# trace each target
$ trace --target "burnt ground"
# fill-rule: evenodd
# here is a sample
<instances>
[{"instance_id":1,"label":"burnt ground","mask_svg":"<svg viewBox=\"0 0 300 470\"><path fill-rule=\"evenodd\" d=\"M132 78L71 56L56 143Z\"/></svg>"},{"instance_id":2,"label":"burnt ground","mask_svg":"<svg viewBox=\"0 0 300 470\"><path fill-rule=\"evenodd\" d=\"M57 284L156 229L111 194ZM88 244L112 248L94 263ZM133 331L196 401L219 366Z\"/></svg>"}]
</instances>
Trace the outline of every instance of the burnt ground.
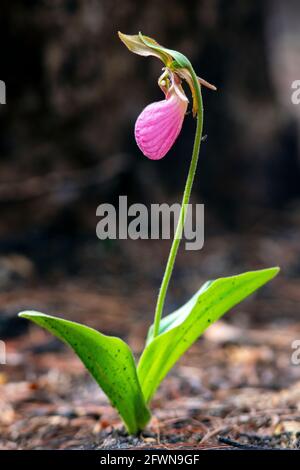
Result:
<instances>
[{"instance_id":1,"label":"burnt ground","mask_svg":"<svg viewBox=\"0 0 300 470\"><path fill-rule=\"evenodd\" d=\"M298 226L290 213L289 218L282 223L291 228L283 233L281 223L276 228L243 234L223 232L208 235L204 250L196 253L181 250L166 309L170 311L182 302L206 280L221 274L233 274L248 269L278 265L282 267L281 275L255 295L234 309L208 331L187 353L164 381L152 403L153 419L144 433L137 437L127 437L116 413L108 404L105 397L72 352L44 331L16 317L18 311L29 307L85 323L108 334L119 335L130 344L136 355L140 354L148 325L151 321L157 289L168 244L151 241L135 242L125 241L115 246L103 246L97 241L84 241L72 252L68 243L51 265L45 265L46 277L34 257L16 254L1 257L0 336L7 344L7 364L0 367L0 449L92 449L115 448L229 448L239 446L243 448L300 448L300 366L291 364L292 342L300 337L299 303L300 299L300 240ZM51 240L43 252L51 257Z\"/></svg>"}]
</instances>

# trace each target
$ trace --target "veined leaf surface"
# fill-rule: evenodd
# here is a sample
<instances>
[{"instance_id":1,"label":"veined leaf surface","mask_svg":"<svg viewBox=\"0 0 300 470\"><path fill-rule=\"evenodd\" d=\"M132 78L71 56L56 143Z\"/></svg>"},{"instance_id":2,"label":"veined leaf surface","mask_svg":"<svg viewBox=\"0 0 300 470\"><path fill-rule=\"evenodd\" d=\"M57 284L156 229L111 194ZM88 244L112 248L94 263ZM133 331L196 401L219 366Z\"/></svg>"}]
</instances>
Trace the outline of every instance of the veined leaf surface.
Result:
<instances>
[{"instance_id":1,"label":"veined leaf surface","mask_svg":"<svg viewBox=\"0 0 300 470\"><path fill-rule=\"evenodd\" d=\"M147 344L141 357L138 367L138 375L146 403L150 401L157 388L172 367L184 353L201 335L211 324L217 320L231 308L247 297L260 287L277 275L279 268L273 268L249 272L243 274L219 279L205 284L182 308L162 319L160 326L160 334L153 339L153 330L149 329Z\"/></svg>"},{"instance_id":2,"label":"veined leaf surface","mask_svg":"<svg viewBox=\"0 0 300 470\"><path fill-rule=\"evenodd\" d=\"M125 342L118 338L104 335L93 329L83 325L74 322L32 311L27 311L19 314L20 317L28 319L41 326L66 343L72 348L108 397L112 405L117 409L124 421L130 433L134 434L145 427L150 418L150 414L143 397L137 376L136 367L131 350Z\"/></svg>"}]
</instances>

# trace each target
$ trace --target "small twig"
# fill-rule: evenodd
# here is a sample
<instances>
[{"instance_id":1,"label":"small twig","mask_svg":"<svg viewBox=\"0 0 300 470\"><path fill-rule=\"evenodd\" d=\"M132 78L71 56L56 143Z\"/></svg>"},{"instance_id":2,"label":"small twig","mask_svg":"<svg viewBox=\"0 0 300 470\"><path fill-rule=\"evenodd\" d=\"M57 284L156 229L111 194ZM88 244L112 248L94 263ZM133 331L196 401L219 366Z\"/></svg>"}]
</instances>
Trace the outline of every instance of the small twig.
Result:
<instances>
[{"instance_id":1,"label":"small twig","mask_svg":"<svg viewBox=\"0 0 300 470\"><path fill-rule=\"evenodd\" d=\"M202 444L208 440L221 432L226 432L231 430L232 428L232 426L226 426L222 425L206 433L203 437L199 443L199 445Z\"/></svg>"},{"instance_id":2,"label":"small twig","mask_svg":"<svg viewBox=\"0 0 300 470\"><path fill-rule=\"evenodd\" d=\"M237 441L222 436L218 436L218 441L221 443L227 444L227 445L244 450L286 450L278 447L263 446L259 446L250 444L243 444Z\"/></svg>"}]
</instances>

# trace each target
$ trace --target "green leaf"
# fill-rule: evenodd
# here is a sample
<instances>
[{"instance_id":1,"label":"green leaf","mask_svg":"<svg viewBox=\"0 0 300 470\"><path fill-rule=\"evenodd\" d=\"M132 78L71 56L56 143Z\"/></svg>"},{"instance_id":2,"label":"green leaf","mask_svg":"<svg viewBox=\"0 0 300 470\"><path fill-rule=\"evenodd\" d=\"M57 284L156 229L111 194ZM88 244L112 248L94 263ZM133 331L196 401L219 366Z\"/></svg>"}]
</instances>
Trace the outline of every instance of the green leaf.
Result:
<instances>
[{"instance_id":1,"label":"green leaf","mask_svg":"<svg viewBox=\"0 0 300 470\"><path fill-rule=\"evenodd\" d=\"M280 269L276 267L258 271L248 272L240 275L219 279L205 284L192 298L189 302L176 312L164 318L161 322L159 335L154 338L150 327L147 344L141 357L138 367L138 375L146 403L150 401L160 383L177 361L184 353L201 335L208 327L230 309L247 297L260 287L277 275Z\"/></svg>"},{"instance_id":2,"label":"green leaf","mask_svg":"<svg viewBox=\"0 0 300 470\"><path fill-rule=\"evenodd\" d=\"M27 311L19 314L19 316L30 320L49 331L54 335L69 345L76 353L99 385L108 397L112 405L116 408L126 424L129 433L135 434L145 426L150 418L150 414L143 397L137 376L136 368L133 356L131 350L125 342L118 338L104 335L89 327L74 322L32 311Z\"/></svg>"},{"instance_id":3,"label":"green leaf","mask_svg":"<svg viewBox=\"0 0 300 470\"><path fill-rule=\"evenodd\" d=\"M206 290L213 281L207 281L191 299L184 305L174 312L162 318L160 322L159 329L159 334L160 334L170 329L175 323L178 319L181 323L184 318L191 310L200 294ZM147 337L147 345L152 341L153 337L154 325L152 324L149 329Z\"/></svg>"}]
</instances>

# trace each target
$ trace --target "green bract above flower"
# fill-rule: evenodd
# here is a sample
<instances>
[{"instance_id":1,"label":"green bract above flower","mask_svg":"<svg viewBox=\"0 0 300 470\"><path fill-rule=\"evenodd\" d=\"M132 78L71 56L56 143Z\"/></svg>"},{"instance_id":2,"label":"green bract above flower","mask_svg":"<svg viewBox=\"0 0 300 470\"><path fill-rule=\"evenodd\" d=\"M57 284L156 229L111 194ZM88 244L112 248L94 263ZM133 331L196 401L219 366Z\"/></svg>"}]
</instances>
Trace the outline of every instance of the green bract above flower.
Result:
<instances>
[{"instance_id":1,"label":"green bract above flower","mask_svg":"<svg viewBox=\"0 0 300 470\"><path fill-rule=\"evenodd\" d=\"M119 37L121 40L131 52L135 53L142 56L153 56L158 58L168 67L172 65L173 59L171 55L162 47L154 40L145 36L140 33L137 35L128 35L118 32Z\"/></svg>"},{"instance_id":2,"label":"green bract above flower","mask_svg":"<svg viewBox=\"0 0 300 470\"><path fill-rule=\"evenodd\" d=\"M181 79L185 80L189 84L193 99L193 116L197 114L198 107L196 98L193 69L192 65L188 58L180 52L163 47L153 39L140 33L137 35L129 35L118 32L118 34L121 40L130 51L142 56L152 56L156 57L162 61L167 69L176 74ZM196 76L200 84L212 90L216 90L216 87L205 80Z\"/></svg>"}]
</instances>

